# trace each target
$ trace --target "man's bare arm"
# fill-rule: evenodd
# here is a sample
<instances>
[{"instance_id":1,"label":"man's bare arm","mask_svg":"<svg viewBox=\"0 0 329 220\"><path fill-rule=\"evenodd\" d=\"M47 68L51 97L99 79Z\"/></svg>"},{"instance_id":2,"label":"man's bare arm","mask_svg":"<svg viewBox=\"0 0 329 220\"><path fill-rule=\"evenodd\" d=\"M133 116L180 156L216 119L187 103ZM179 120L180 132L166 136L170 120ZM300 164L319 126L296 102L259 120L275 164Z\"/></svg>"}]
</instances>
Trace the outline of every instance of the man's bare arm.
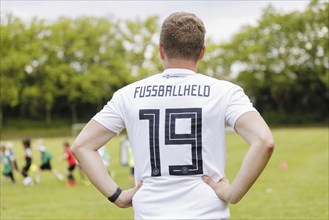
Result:
<instances>
[{"instance_id":1,"label":"man's bare arm","mask_svg":"<svg viewBox=\"0 0 329 220\"><path fill-rule=\"evenodd\" d=\"M235 124L235 129L239 135L241 135L248 143L250 147L235 178L231 184L229 184L228 180L224 178L217 183L206 176L203 177L204 181L210 185L215 191L218 196L226 202L234 204L240 201L242 197L246 194L262 172L271 157L274 147L274 140L271 132L265 121L263 119L257 112L247 112L238 119Z\"/></svg>"},{"instance_id":2,"label":"man's bare arm","mask_svg":"<svg viewBox=\"0 0 329 220\"><path fill-rule=\"evenodd\" d=\"M102 194L108 198L109 196L113 195L118 187L118 185L116 184L108 173L97 150L101 147L105 145L113 137L117 135L94 120L90 120L83 129L78 136L73 144L71 149L73 154L78 161L82 169L89 179ZM115 203L118 207L130 207L132 198L136 191L140 188L141 184L140 184L135 188L130 190L126 190L122 192Z\"/></svg>"}]
</instances>

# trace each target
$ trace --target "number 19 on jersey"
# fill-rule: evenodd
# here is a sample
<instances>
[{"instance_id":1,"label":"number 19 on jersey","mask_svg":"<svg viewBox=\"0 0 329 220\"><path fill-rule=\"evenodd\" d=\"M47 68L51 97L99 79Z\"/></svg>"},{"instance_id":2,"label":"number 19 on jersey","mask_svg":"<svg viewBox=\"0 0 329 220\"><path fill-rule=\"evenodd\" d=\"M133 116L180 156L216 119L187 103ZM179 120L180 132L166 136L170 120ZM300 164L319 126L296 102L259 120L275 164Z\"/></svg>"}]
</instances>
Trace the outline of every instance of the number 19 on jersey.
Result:
<instances>
[{"instance_id":1,"label":"number 19 on jersey","mask_svg":"<svg viewBox=\"0 0 329 220\"><path fill-rule=\"evenodd\" d=\"M169 174L178 176L185 175L194 175L203 174L202 149L202 108L178 108L176 109L165 109L165 129L164 138L165 142L164 145L191 145L191 153L192 159L191 164L183 165L169 165ZM150 154L151 172L151 176L161 176L161 157L159 147L160 146L159 141L160 113L160 109L143 109L139 111L139 120L149 120L149 142ZM190 126L189 133L185 132L177 132L176 126L178 120L190 120Z\"/></svg>"}]
</instances>

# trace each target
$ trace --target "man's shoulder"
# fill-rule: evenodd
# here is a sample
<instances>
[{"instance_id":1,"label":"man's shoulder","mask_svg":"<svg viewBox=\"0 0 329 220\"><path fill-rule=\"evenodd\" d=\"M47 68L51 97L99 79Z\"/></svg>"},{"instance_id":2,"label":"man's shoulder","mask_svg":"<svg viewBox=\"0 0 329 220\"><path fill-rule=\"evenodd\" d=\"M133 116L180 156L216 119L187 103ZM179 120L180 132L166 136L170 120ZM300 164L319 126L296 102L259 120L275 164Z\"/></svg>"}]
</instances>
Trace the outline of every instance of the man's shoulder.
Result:
<instances>
[{"instance_id":1,"label":"man's shoulder","mask_svg":"<svg viewBox=\"0 0 329 220\"><path fill-rule=\"evenodd\" d=\"M219 79L215 78L211 76L206 75L201 73L199 73L197 74L199 78L204 80L205 81L212 82L210 83L218 85L222 87L233 88L239 87L238 85L234 83L227 80Z\"/></svg>"}]
</instances>

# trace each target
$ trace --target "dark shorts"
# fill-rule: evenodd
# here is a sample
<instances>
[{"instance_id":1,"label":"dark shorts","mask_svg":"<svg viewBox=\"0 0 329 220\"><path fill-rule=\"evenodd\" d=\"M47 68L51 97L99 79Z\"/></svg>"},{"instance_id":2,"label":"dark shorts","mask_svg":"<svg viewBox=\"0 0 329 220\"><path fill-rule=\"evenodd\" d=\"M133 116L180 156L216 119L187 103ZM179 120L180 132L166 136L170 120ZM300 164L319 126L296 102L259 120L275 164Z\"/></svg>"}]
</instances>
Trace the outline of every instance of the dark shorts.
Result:
<instances>
[{"instance_id":1,"label":"dark shorts","mask_svg":"<svg viewBox=\"0 0 329 220\"><path fill-rule=\"evenodd\" d=\"M26 158L26 163L24 167L23 167L21 172L24 177L27 177L28 174L27 174L30 167L32 163L32 159L30 158Z\"/></svg>"},{"instance_id":2,"label":"dark shorts","mask_svg":"<svg viewBox=\"0 0 329 220\"><path fill-rule=\"evenodd\" d=\"M48 162L43 164L40 166L41 171L42 170L51 170L52 169L50 163L51 162Z\"/></svg>"},{"instance_id":3,"label":"dark shorts","mask_svg":"<svg viewBox=\"0 0 329 220\"><path fill-rule=\"evenodd\" d=\"M7 177L11 176L12 174L13 176L13 172L11 171L7 172L3 172L2 174Z\"/></svg>"},{"instance_id":4,"label":"dark shorts","mask_svg":"<svg viewBox=\"0 0 329 220\"><path fill-rule=\"evenodd\" d=\"M15 182L15 177L14 179L13 172L11 171L9 172L3 173L4 176L9 177L11 177L9 178L13 181L11 182Z\"/></svg>"},{"instance_id":5,"label":"dark shorts","mask_svg":"<svg viewBox=\"0 0 329 220\"><path fill-rule=\"evenodd\" d=\"M69 171L73 171L74 170L76 165L70 165L68 168Z\"/></svg>"},{"instance_id":6,"label":"dark shorts","mask_svg":"<svg viewBox=\"0 0 329 220\"><path fill-rule=\"evenodd\" d=\"M130 172L131 175L134 175L134 167L131 167Z\"/></svg>"}]
</instances>

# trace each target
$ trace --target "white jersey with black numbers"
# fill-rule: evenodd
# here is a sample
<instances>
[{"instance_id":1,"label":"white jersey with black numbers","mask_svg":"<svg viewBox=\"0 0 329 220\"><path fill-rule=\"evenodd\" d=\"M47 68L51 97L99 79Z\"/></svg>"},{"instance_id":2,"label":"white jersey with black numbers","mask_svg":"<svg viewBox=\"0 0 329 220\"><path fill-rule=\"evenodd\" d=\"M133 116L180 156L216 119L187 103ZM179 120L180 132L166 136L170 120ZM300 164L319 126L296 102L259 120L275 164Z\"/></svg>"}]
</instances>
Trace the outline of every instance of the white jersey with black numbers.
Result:
<instances>
[{"instance_id":1,"label":"white jersey with black numbers","mask_svg":"<svg viewBox=\"0 0 329 220\"><path fill-rule=\"evenodd\" d=\"M103 109L92 118L110 130L118 134L126 127L135 162L135 178L137 183L143 181L142 187L135 195L133 199L133 206L135 214L135 219L224 219L230 216L227 204L217 197L214 191L202 181L202 175L208 175L215 181L219 181L224 175L226 156L225 125L227 124L234 127L235 121L243 114L250 111L256 111L249 99L240 87L229 82L216 79L184 69L168 69L163 72L131 84L117 91Z\"/></svg>"}]
</instances>

